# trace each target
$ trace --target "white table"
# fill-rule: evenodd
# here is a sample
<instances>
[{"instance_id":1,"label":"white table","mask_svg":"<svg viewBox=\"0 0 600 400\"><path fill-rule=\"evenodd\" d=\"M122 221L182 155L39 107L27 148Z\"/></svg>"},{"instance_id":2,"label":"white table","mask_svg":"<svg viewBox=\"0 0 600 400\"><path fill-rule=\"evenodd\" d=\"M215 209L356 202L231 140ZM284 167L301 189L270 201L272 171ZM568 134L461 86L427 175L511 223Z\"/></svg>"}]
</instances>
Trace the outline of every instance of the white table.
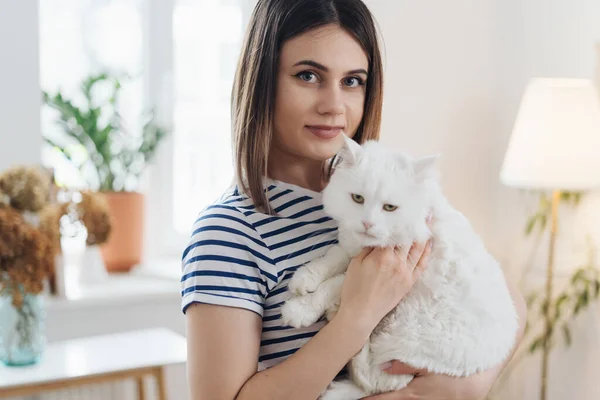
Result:
<instances>
[{"instance_id":1,"label":"white table","mask_svg":"<svg viewBox=\"0 0 600 400\"><path fill-rule=\"evenodd\" d=\"M146 399L143 381L144 376L152 375L157 381L159 400L166 400L166 391L163 374L163 368L168 365L186 363L186 342L185 338L167 329L156 328L151 329L76 339L48 344L40 362L36 365L25 367L7 367L0 364L0 397L24 396L40 392L65 389L81 385L133 378L137 380L138 396L140 400Z\"/></svg>"}]
</instances>

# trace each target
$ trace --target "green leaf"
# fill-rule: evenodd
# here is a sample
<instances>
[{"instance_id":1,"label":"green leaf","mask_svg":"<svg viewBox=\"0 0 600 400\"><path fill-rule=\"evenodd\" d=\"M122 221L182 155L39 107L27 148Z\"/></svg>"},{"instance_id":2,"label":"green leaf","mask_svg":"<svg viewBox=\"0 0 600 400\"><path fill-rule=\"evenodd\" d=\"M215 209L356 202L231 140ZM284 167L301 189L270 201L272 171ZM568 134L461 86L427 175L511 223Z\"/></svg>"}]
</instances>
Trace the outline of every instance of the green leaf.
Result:
<instances>
[{"instance_id":1,"label":"green leaf","mask_svg":"<svg viewBox=\"0 0 600 400\"><path fill-rule=\"evenodd\" d=\"M564 325L563 323L562 329L563 333L567 346L571 346L572 342L572 338L570 330L566 322Z\"/></svg>"},{"instance_id":2,"label":"green leaf","mask_svg":"<svg viewBox=\"0 0 600 400\"><path fill-rule=\"evenodd\" d=\"M543 299L545 300L541 303L540 310L541 314L544 315L545 315L548 309L549 305L548 299Z\"/></svg>"},{"instance_id":3,"label":"green leaf","mask_svg":"<svg viewBox=\"0 0 600 400\"><path fill-rule=\"evenodd\" d=\"M572 277L571 280L571 284L575 284L576 282L580 280L585 279L585 270L581 269L578 269Z\"/></svg>"},{"instance_id":4,"label":"green leaf","mask_svg":"<svg viewBox=\"0 0 600 400\"><path fill-rule=\"evenodd\" d=\"M43 137L44 141L53 148L55 148L59 150L64 154L65 154L66 150L65 146L62 146L58 144L52 139L51 139L46 136Z\"/></svg>"},{"instance_id":5,"label":"green leaf","mask_svg":"<svg viewBox=\"0 0 600 400\"><path fill-rule=\"evenodd\" d=\"M544 338L540 336L531 343L529 347L529 351L530 353L534 353L537 349L542 347L544 343Z\"/></svg>"},{"instance_id":6,"label":"green leaf","mask_svg":"<svg viewBox=\"0 0 600 400\"><path fill-rule=\"evenodd\" d=\"M538 294L537 292L533 292L529 294L526 299L527 306L528 308L532 306L535 301L537 300Z\"/></svg>"},{"instance_id":7,"label":"green leaf","mask_svg":"<svg viewBox=\"0 0 600 400\"><path fill-rule=\"evenodd\" d=\"M51 139L47 137L44 137L44 141L54 149L55 149L59 150L63 157L64 157L72 164L77 167L77 166L73 160L69 151L67 151L66 147L62 146L61 146L56 143Z\"/></svg>"},{"instance_id":8,"label":"green leaf","mask_svg":"<svg viewBox=\"0 0 600 400\"><path fill-rule=\"evenodd\" d=\"M99 82L103 81L108 80L108 73L101 73L96 75L91 76L84 80L81 86L82 91L87 100L91 103L92 97L92 91L94 86Z\"/></svg>"},{"instance_id":9,"label":"green leaf","mask_svg":"<svg viewBox=\"0 0 600 400\"><path fill-rule=\"evenodd\" d=\"M565 302L569 300L569 297L567 293L562 293L557 299L555 303L557 308L560 308Z\"/></svg>"},{"instance_id":10,"label":"green leaf","mask_svg":"<svg viewBox=\"0 0 600 400\"><path fill-rule=\"evenodd\" d=\"M589 303L589 292L587 288L582 292L582 300L583 306L587 306Z\"/></svg>"},{"instance_id":11,"label":"green leaf","mask_svg":"<svg viewBox=\"0 0 600 400\"><path fill-rule=\"evenodd\" d=\"M540 215L541 225L542 230L546 228L547 224L547 222L548 216L545 214L541 216Z\"/></svg>"},{"instance_id":12,"label":"green leaf","mask_svg":"<svg viewBox=\"0 0 600 400\"><path fill-rule=\"evenodd\" d=\"M537 218L537 214L536 216L530 217L527 223L526 230L526 235L530 235L532 232L535 226Z\"/></svg>"},{"instance_id":13,"label":"green leaf","mask_svg":"<svg viewBox=\"0 0 600 400\"><path fill-rule=\"evenodd\" d=\"M567 304L569 300L569 297L567 293L562 293L557 299L555 303L554 310L553 322L556 323L560 318L562 314L562 311L563 305Z\"/></svg>"},{"instance_id":14,"label":"green leaf","mask_svg":"<svg viewBox=\"0 0 600 400\"><path fill-rule=\"evenodd\" d=\"M583 296L580 295L577 299L576 303L573 310L573 314L576 315L577 315L585 305L584 301Z\"/></svg>"},{"instance_id":15,"label":"green leaf","mask_svg":"<svg viewBox=\"0 0 600 400\"><path fill-rule=\"evenodd\" d=\"M553 326L552 322L548 328L547 335L548 338L552 338L554 333L554 324Z\"/></svg>"},{"instance_id":16,"label":"green leaf","mask_svg":"<svg viewBox=\"0 0 600 400\"><path fill-rule=\"evenodd\" d=\"M600 293L600 281L596 280L595 282L594 280L594 297L597 298L599 297Z\"/></svg>"}]
</instances>

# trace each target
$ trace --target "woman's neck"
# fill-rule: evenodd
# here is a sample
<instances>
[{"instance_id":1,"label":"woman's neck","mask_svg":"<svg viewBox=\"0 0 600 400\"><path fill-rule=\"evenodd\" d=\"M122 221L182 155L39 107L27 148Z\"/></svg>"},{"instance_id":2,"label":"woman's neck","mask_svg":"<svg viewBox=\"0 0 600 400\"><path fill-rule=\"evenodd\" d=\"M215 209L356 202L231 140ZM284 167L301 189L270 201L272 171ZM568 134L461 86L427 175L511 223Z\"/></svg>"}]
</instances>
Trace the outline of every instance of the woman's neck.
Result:
<instances>
[{"instance_id":1,"label":"woman's neck","mask_svg":"<svg viewBox=\"0 0 600 400\"><path fill-rule=\"evenodd\" d=\"M296 156L285 153L272 148L269 156L267 172L269 178L301 187L317 192L321 192L325 188L327 181L323 162L311 160L302 159Z\"/></svg>"}]
</instances>

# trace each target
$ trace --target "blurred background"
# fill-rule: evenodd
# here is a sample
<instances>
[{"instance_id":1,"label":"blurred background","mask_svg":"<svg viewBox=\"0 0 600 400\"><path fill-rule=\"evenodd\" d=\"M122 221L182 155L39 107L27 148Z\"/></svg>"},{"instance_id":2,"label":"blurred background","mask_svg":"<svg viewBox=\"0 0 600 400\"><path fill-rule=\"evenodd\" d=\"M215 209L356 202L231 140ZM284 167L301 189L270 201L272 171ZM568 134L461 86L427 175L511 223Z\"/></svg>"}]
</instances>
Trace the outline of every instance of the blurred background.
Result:
<instances>
[{"instance_id":1,"label":"blurred background","mask_svg":"<svg viewBox=\"0 0 600 400\"><path fill-rule=\"evenodd\" d=\"M256 1L249 0L0 0L0 173L5 172L4 188L0 177L0 193L17 210L43 224L45 212L60 245L52 255L54 267L42 276L43 290L32 290L45 314L45 329L36 332L45 344L30 367L0 367L0 396L13 385L36 386L22 377L48 360L52 344L111 334L166 329L178 335L165 340L177 347L186 330L179 306L180 258L196 214L229 186L232 176L229 104L234 72L246 24ZM544 305L539 301L546 277L549 234L549 192L510 187L499 180L503 162L526 86L535 77L584 79L600 89L600 2L593 0L467 0L443 1L365 0L379 24L385 47L385 95L381 140L397 150L422 155L439 153L443 188L452 205L466 215L507 274L530 299L530 326L542 321ZM594 251L600 244L600 194L595 190L563 192L554 268L554 295L571 311L556 315L556 331L549 363L548 399L597 400L600 390L597 379L600 368L600 312L598 306L598 260ZM542 352L537 331L530 330L514 360L489 396L494 399L539 399ZM93 382L77 388L60 387L27 396L38 399L134 399L135 379L130 382ZM46 204L37 207L15 206L9 183L31 175L27 167L40 167L49 178L34 177L35 188L47 182ZM187 399L184 359L164 360L168 398ZM8 326L10 312L0 310L0 331ZM79 360L75 370L93 370L89 360ZM144 380L148 393L158 395L153 379ZM63 354L50 361L67 365ZM3 308L19 309L9 300Z\"/></svg>"}]
</instances>

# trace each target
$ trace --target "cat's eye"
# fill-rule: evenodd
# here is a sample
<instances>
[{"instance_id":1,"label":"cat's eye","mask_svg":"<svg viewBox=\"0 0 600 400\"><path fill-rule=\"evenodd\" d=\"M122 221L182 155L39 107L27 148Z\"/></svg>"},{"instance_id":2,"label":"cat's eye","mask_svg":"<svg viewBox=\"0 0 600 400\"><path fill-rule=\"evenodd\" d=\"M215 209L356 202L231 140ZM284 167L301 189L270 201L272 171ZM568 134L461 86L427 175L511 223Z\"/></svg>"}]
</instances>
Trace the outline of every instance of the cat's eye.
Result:
<instances>
[{"instance_id":1,"label":"cat's eye","mask_svg":"<svg viewBox=\"0 0 600 400\"><path fill-rule=\"evenodd\" d=\"M356 194L353 194L351 195L353 200L354 201L359 204L363 204L364 202L364 197L360 195Z\"/></svg>"},{"instance_id":2,"label":"cat's eye","mask_svg":"<svg viewBox=\"0 0 600 400\"><path fill-rule=\"evenodd\" d=\"M394 211L399 207L392 205L388 204L384 204L383 209L386 211L390 212Z\"/></svg>"}]
</instances>

